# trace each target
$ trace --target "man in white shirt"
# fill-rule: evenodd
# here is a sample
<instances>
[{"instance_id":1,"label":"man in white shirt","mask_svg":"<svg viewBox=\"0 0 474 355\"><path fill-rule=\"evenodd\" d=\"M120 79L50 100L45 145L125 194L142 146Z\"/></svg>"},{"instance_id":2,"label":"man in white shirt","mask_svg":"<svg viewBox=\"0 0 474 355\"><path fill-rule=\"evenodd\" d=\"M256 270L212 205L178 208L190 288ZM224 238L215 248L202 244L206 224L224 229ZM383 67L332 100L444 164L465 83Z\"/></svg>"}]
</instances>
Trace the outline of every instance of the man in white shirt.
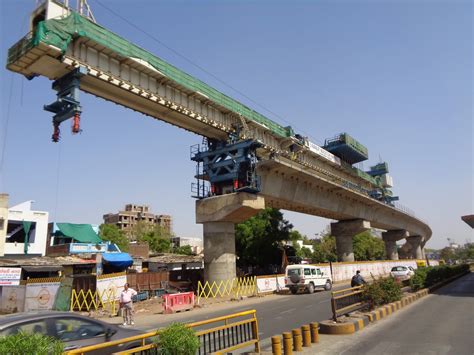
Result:
<instances>
[{"instance_id":1,"label":"man in white shirt","mask_svg":"<svg viewBox=\"0 0 474 355\"><path fill-rule=\"evenodd\" d=\"M122 313L124 321L123 325L134 325L133 313L133 306L132 297L138 294L137 293L136 291L130 288L128 283L124 284L124 289L121 293L120 298L120 306L122 309Z\"/></svg>"}]
</instances>

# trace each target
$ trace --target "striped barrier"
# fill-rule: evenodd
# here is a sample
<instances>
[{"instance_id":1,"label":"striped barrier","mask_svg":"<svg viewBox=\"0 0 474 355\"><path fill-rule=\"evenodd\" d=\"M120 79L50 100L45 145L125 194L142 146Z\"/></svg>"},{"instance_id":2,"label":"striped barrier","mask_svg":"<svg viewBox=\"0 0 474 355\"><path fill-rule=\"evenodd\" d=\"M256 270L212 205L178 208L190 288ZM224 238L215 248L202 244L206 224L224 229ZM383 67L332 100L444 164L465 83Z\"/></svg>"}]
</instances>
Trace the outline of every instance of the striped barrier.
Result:
<instances>
[{"instance_id":1,"label":"striped barrier","mask_svg":"<svg viewBox=\"0 0 474 355\"><path fill-rule=\"evenodd\" d=\"M166 294L162 295L163 301L163 314L169 314L177 312L190 310L194 308L195 299L193 292L186 292L188 293Z\"/></svg>"}]
</instances>

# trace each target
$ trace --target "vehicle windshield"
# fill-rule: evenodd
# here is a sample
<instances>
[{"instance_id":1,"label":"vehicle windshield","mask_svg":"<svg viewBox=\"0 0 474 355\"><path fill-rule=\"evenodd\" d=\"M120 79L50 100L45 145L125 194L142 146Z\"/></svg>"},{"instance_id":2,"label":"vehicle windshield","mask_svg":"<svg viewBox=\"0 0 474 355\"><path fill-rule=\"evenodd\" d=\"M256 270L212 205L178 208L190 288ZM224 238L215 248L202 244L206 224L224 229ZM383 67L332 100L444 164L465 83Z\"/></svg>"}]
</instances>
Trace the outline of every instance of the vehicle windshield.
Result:
<instances>
[{"instance_id":1,"label":"vehicle windshield","mask_svg":"<svg viewBox=\"0 0 474 355\"><path fill-rule=\"evenodd\" d=\"M407 269L406 267L402 266L395 266L397 267L393 267L391 271L406 271Z\"/></svg>"},{"instance_id":2,"label":"vehicle windshield","mask_svg":"<svg viewBox=\"0 0 474 355\"><path fill-rule=\"evenodd\" d=\"M301 273L301 269L288 269L287 271L287 275L289 276L294 275L300 275Z\"/></svg>"}]
</instances>

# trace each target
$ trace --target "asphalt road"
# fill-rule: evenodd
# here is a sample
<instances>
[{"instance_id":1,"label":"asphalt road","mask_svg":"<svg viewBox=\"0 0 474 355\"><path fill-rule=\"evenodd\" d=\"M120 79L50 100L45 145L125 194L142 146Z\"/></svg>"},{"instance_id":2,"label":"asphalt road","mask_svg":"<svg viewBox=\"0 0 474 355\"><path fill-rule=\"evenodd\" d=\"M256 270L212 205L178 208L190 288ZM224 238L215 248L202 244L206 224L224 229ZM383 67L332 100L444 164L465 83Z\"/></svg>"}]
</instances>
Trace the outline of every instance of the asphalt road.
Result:
<instances>
[{"instance_id":1,"label":"asphalt road","mask_svg":"<svg viewBox=\"0 0 474 355\"><path fill-rule=\"evenodd\" d=\"M474 273L470 273L420 300L406 307L392 315L352 335L342 336L323 336L320 344L304 353L333 354L395 355L404 354L435 354L470 355L474 354Z\"/></svg>"},{"instance_id":2,"label":"asphalt road","mask_svg":"<svg viewBox=\"0 0 474 355\"><path fill-rule=\"evenodd\" d=\"M135 328L143 330L154 330L158 328L164 327L173 322L182 322L189 323L221 316L252 309L256 309L259 326L259 331L260 339L264 339L281 333L310 322L328 319L331 317L331 309L330 302L331 292L319 290L312 294L282 295L272 295L261 298L254 298L248 299L238 302L233 302L225 304L218 304L214 306L206 308L193 310L193 311L168 315L141 315L136 317L136 324ZM121 319L118 317L108 320L113 323L119 323ZM347 287L347 285L338 285L333 288L333 290L341 289Z\"/></svg>"}]
</instances>

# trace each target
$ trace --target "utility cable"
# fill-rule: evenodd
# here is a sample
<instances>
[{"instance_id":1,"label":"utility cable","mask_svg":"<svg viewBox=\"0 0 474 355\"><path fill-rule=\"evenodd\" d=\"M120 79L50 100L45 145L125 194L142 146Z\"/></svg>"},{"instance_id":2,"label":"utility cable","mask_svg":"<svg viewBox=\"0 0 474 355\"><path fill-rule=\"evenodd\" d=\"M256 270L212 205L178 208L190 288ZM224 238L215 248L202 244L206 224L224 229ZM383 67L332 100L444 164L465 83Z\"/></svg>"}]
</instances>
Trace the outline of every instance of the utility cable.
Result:
<instances>
[{"instance_id":1,"label":"utility cable","mask_svg":"<svg viewBox=\"0 0 474 355\"><path fill-rule=\"evenodd\" d=\"M4 176L4 166L6 147L7 136L11 110L11 106L13 94L13 86L14 74L12 71L10 78L10 84L9 95L7 104L6 117L4 125L3 142L2 147L2 151L0 161L0 191L2 188Z\"/></svg>"},{"instance_id":2,"label":"utility cable","mask_svg":"<svg viewBox=\"0 0 474 355\"><path fill-rule=\"evenodd\" d=\"M200 70L208 75L223 85L232 90L269 113L275 117L289 125L291 125L299 131L303 132L305 134L309 137L313 139L318 143L321 144L319 140L309 134L305 131L295 126L290 122L271 110L267 108L231 85L227 83L200 65L196 63L187 57L171 47L156 37L132 22L104 4L99 0L93 0L104 9L145 35L154 41L167 49L179 57Z\"/></svg>"}]
</instances>

